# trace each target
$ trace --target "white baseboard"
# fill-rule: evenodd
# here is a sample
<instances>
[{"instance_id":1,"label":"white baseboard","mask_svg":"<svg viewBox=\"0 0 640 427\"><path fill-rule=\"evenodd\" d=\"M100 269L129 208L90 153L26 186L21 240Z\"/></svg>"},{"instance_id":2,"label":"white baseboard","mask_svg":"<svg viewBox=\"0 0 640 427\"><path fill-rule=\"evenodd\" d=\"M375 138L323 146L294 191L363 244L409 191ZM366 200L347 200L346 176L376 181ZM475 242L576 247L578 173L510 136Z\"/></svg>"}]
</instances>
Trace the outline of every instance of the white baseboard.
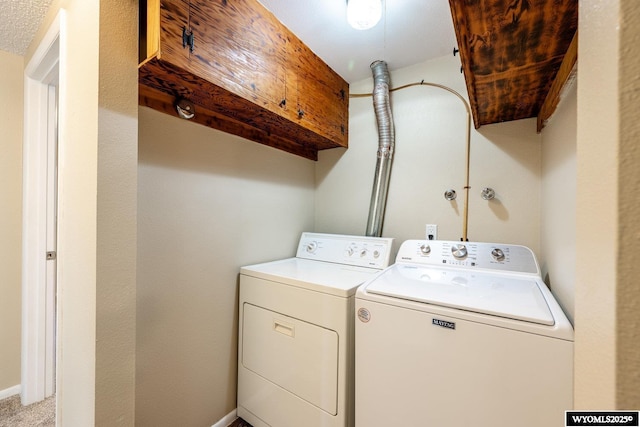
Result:
<instances>
[{"instance_id":1,"label":"white baseboard","mask_svg":"<svg viewBox=\"0 0 640 427\"><path fill-rule=\"evenodd\" d=\"M4 399L21 393L21 385L19 384L12 387L2 390L0 390L0 399ZM235 414L235 409L234 412Z\"/></svg>"},{"instance_id":2,"label":"white baseboard","mask_svg":"<svg viewBox=\"0 0 640 427\"><path fill-rule=\"evenodd\" d=\"M232 411L220 420L213 425L212 427L228 427L237 417L237 410L235 409Z\"/></svg>"}]
</instances>

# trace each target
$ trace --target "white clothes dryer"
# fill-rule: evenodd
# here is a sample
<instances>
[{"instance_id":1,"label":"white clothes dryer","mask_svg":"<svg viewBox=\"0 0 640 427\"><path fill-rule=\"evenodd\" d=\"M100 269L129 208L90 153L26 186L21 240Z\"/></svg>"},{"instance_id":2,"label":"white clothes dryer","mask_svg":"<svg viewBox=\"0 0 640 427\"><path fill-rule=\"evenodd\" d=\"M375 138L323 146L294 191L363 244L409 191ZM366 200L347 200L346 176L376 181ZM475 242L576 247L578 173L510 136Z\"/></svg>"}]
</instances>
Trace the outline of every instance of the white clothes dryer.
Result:
<instances>
[{"instance_id":1,"label":"white clothes dryer","mask_svg":"<svg viewBox=\"0 0 640 427\"><path fill-rule=\"evenodd\" d=\"M540 271L533 252L524 246L484 243L409 240L401 245L395 264L358 289L356 298L356 427L416 426L435 427L551 427L564 425L564 411L573 408L573 328L540 276Z\"/></svg>"},{"instance_id":2,"label":"white clothes dryer","mask_svg":"<svg viewBox=\"0 0 640 427\"><path fill-rule=\"evenodd\" d=\"M354 427L354 401L353 342L355 292L358 286L370 279L389 265L392 239L310 233L302 233L295 258L242 267L240 274L238 374L238 415L255 427Z\"/></svg>"}]
</instances>

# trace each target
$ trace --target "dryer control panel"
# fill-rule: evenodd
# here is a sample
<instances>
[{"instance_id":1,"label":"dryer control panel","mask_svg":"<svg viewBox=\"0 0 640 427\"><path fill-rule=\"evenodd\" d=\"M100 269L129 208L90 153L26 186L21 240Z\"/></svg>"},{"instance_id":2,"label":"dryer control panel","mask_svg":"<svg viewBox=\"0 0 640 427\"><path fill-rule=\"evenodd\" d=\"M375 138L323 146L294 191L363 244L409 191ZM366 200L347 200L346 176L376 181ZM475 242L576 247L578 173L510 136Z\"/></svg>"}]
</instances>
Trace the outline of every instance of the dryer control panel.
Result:
<instances>
[{"instance_id":1,"label":"dryer control panel","mask_svg":"<svg viewBox=\"0 0 640 427\"><path fill-rule=\"evenodd\" d=\"M304 232L301 237L296 256L301 258L357 266L382 269L389 267L393 238L341 235Z\"/></svg>"},{"instance_id":2,"label":"dryer control panel","mask_svg":"<svg viewBox=\"0 0 640 427\"><path fill-rule=\"evenodd\" d=\"M531 250L524 246L508 244L476 242L467 242L423 240L408 240L402 244L396 258L396 263L410 263L423 265L444 266L453 266L459 268L484 269L536 274L541 275L535 256Z\"/></svg>"}]
</instances>

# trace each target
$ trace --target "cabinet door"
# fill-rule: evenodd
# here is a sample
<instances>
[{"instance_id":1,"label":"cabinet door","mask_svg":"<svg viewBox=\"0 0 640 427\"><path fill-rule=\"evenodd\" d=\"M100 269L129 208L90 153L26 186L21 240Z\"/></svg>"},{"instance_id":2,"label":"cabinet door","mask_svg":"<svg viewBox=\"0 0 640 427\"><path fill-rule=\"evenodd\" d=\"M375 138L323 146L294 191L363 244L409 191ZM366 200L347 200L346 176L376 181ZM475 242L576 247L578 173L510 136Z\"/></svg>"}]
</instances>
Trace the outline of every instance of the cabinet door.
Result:
<instances>
[{"instance_id":1,"label":"cabinet door","mask_svg":"<svg viewBox=\"0 0 640 427\"><path fill-rule=\"evenodd\" d=\"M274 111L285 107L285 83L284 60L286 52L286 38L283 31L284 27L257 2L250 0L190 0L190 24L194 37L194 48L191 54L190 69L199 76L223 88Z\"/></svg>"},{"instance_id":2,"label":"cabinet door","mask_svg":"<svg viewBox=\"0 0 640 427\"><path fill-rule=\"evenodd\" d=\"M148 36L149 40L158 40L159 44L156 48L158 53L158 58L172 63L178 66L184 67L188 63L189 57L189 48L183 45L183 31L188 30L189 22L189 0L148 0ZM154 23L153 19L160 19L160 23Z\"/></svg>"},{"instance_id":3,"label":"cabinet door","mask_svg":"<svg viewBox=\"0 0 640 427\"><path fill-rule=\"evenodd\" d=\"M290 52L288 68L290 69L288 76L290 80L289 85L290 90L295 88L296 111L299 123L306 128L310 129L334 141L342 141L346 143L348 124L348 84L306 46L298 40L291 40L289 47Z\"/></svg>"}]
</instances>

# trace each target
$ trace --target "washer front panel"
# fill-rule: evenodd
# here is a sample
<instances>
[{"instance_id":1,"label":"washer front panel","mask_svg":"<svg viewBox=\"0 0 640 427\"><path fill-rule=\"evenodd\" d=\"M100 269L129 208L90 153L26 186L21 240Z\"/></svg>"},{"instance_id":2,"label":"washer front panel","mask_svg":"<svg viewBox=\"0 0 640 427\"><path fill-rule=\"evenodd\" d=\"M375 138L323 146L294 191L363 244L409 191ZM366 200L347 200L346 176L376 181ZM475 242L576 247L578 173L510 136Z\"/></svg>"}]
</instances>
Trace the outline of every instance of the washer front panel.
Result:
<instances>
[{"instance_id":1,"label":"washer front panel","mask_svg":"<svg viewBox=\"0 0 640 427\"><path fill-rule=\"evenodd\" d=\"M573 342L521 331L460 319L452 309L454 316L450 316L357 299L355 311L368 310L369 322L356 320L356 427L422 426L447 427L546 427L563 425L564 411L573 407ZM438 310L442 307L427 306Z\"/></svg>"}]
</instances>

